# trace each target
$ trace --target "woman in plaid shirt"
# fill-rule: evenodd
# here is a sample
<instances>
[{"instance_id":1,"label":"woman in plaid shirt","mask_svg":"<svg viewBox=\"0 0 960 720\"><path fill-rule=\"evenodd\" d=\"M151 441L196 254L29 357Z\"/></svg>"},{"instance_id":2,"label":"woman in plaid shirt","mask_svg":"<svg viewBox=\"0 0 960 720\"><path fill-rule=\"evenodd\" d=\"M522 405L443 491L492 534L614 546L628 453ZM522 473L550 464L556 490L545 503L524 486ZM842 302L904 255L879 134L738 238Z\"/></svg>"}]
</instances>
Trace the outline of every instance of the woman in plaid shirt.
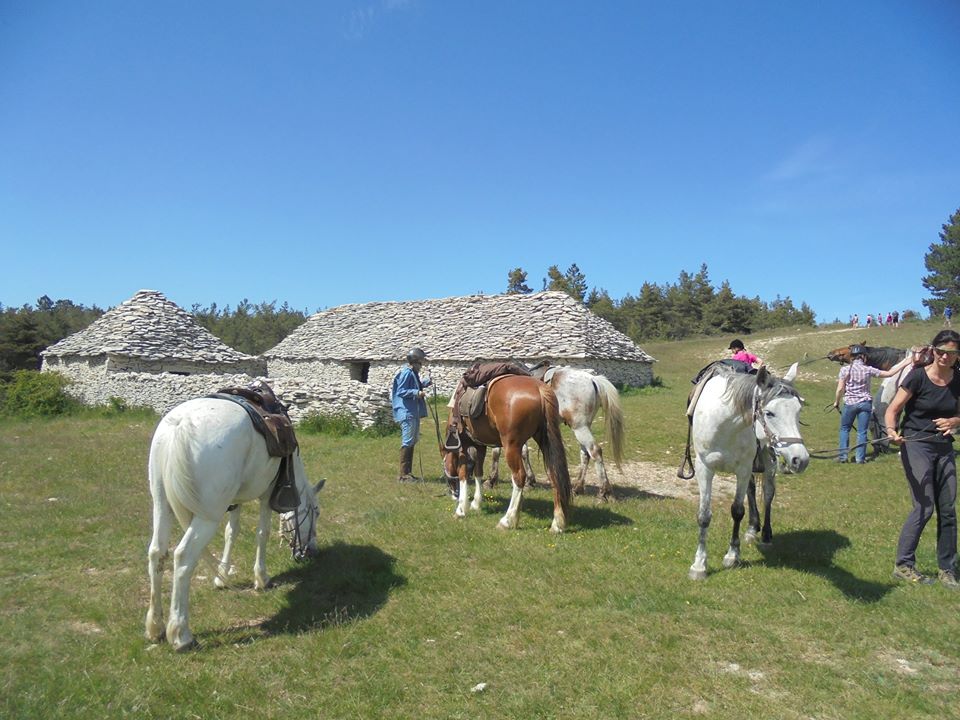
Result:
<instances>
[{"instance_id":1,"label":"woman in plaid shirt","mask_svg":"<svg viewBox=\"0 0 960 720\"><path fill-rule=\"evenodd\" d=\"M839 436L840 455L837 462L847 462L847 452L849 436L855 420L857 429L857 443L855 457L858 464L864 463L866 456L867 429L872 409L871 376L886 378L898 373L912 360L909 356L885 372L864 363L865 348L860 345L852 345L850 351L853 359L849 365L845 365L840 371L836 392L834 407L839 410L841 398L844 404L842 409Z\"/></svg>"}]
</instances>

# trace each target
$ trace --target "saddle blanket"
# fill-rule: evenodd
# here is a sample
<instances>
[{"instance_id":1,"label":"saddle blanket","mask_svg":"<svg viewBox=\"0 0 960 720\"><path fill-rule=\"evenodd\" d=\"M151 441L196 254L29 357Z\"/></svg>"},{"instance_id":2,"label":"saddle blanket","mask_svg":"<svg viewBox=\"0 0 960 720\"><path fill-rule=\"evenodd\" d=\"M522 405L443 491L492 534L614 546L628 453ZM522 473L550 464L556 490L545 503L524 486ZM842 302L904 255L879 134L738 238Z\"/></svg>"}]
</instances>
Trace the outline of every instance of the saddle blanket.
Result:
<instances>
[{"instance_id":1,"label":"saddle blanket","mask_svg":"<svg viewBox=\"0 0 960 720\"><path fill-rule=\"evenodd\" d=\"M269 456L281 458L269 503L272 510L276 512L287 512L297 509L300 502L295 483L293 464L291 457L299 446L285 406L278 400L270 387L264 383L259 382L245 387L231 387L223 388L207 397L232 401L244 408L258 433L264 437Z\"/></svg>"},{"instance_id":2,"label":"saddle blanket","mask_svg":"<svg viewBox=\"0 0 960 720\"><path fill-rule=\"evenodd\" d=\"M266 439L269 456L274 457L287 457L297 449L298 444L291 421L285 407L279 400L269 386L262 382L257 384L244 387L229 387L223 388L207 397L233 401L245 409L258 432Z\"/></svg>"}]
</instances>

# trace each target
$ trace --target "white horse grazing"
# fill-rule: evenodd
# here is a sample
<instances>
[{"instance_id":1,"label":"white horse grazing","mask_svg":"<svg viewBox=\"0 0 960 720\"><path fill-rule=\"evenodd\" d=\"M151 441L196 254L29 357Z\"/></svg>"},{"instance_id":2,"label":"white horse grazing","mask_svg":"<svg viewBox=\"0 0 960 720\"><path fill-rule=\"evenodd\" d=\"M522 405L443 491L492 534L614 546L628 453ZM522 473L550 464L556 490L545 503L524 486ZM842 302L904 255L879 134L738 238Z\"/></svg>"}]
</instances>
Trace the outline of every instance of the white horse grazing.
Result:
<instances>
[{"instance_id":1,"label":"white horse grazing","mask_svg":"<svg viewBox=\"0 0 960 720\"><path fill-rule=\"evenodd\" d=\"M553 389L557 397L561 418L572 430L580 446L580 463L577 478L572 487L573 494L583 494L587 467L591 459L595 460L600 485L597 497L600 501L608 499L611 489L603 459L603 451L591 432L591 425L601 407L604 411L606 432L615 464L619 467L622 459L624 427L624 419L616 387L604 376L586 370L565 366L549 367L543 378ZM498 476L500 448L492 452L490 482L495 482ZM526 445L523 449L523 461L532 485L533 474Z\"/></svg>"},{"instance_id":2,"label":"white horse grazing","mask_svg":"<svg viewBox=\"0 0 960 720\"><path fill-rule=\"evenodd\" d=\"M153 532L148 552L148 569L151 591L145 626L147 639L158 642L165 637L179 652L195 644L189 626L189 589L191 578L199 560L209 558L204 551L231 506L254 499L261 500L254 568L255 588L263 591L269 583L264 560L271 519L269 496L281 459L269 456L264 438L258 434L245 410L233 401L201 397L179 405L162 418L152 440L149 457L149 481L153 504ZM282 523L296 558L317 555L316 522L319 512L316 495L322 482L314 489L309 483L298 451L291 457L300 504L297 511L284 514ZM162 567L168 553L174 514L185 532L174 552L169 620L164 627L161 600ZM238 523L238 509L232 508L226 529L224 554L216 574L216 584L222 588Z\"/></svg>"},{"instance_id":3,"label":"white horse grazing","mask_svg":"<svg viewBox=\"0 0 960 720\"><path fill-rule=\"evenodd\" d=\"M768 543L771 539L770 510L775 491L775 475L780 462L787 473L801 473L807 466L810 458L799 432L799 417L802 401L792 384L797 370L796 362L780 381L762 367L756 375L725 372L712 377L703 388L694 412L691 430L695 472L699 486L700 498L698 515L699 543L689 575L692 580L705 579L707 574L707 534L711 519L712 480L716 472L736 473L737 485L731 508L733 528L729 550L722 560L725 567L734 567L740 560L739 527L744 514L743 501L752 477L752 467L758 440L763 450L765 514L761 540ZM746 540L752 541L759 530L759 517L751 494L751 518Z\"/></svg>"}]
</instances>

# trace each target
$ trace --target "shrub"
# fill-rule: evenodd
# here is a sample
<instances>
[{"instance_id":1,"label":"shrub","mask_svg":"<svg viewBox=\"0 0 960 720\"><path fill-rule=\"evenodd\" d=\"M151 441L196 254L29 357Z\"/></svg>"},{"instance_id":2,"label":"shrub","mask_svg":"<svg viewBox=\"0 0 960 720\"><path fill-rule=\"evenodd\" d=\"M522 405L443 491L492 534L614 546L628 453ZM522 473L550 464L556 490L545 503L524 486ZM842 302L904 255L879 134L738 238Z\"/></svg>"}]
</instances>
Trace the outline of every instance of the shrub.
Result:
<instances>
[{"instance_id":1,"label":"shrub","mask_svg":"<svg viewBox=\"0 0 960 720\"><path fill-rule=\"evenodd\" d=\"M4 415L26 418L35 417L49 417L66 414L75 411L80 407L80 403L65 392L71 381L58 373L43 373L33 370L14 371L12 380L3 388L2 399L2 411Z\"/></svg>"},{"instance_id":2,"label":"shrub","mask_svg":"<svg viewBox=\"0 0 960 720\"><path fill-rule=\"evenodd\" d=\"M393 420L389 410L382 410L377 413L371 426L361 429L355 418L346 412L328 414L318 413L311 414L303 418L297 425L297 430L310 434L321 434L336 437L354 436L371 437L382 437L394 434L398 431L399 427Z\"/></svg>"}]
</instances>

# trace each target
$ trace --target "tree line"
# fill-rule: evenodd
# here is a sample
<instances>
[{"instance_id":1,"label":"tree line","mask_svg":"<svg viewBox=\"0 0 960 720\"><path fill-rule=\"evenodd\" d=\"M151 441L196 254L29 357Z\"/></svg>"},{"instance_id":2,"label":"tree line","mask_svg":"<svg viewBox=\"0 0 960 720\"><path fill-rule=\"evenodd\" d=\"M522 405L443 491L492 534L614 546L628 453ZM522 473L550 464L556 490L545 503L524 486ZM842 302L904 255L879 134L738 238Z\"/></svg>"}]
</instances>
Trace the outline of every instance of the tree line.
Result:
<instances>
[{"instance_id":1,"label":"tree line","mask_svg":"<svg viewBox=\"0 0 960 720\"><path fill-rule=\"evenodd\" d=\"M584 272L574 263L562 272L556 264L548 268L540 289L565 291L634 340L678 339L699 334L746 334L768 328L815 324L815 314L804 301L797 307L789 296L768 301L736 294L726 280L716 288L710 280L706 263L695 274L682 270L674 283L644 282L637 293L613 299L604 288L589 288ZM44 295L35 304L14 308L0 306L0 382L6 382L17 369L40 369L40 352L70 334L82 330L105 312L97 306L87 307L66 299L56 300ZM200 324L231 347L255 356L276 345L307 319L306 313L291 308L287 303L263 302L253 305L246 298L234 307L192 305L191 313ZM947 306L960 311L960 208L942 225L938 243L932 243L924 259L928 274L920 280L932 296L922 301L932 315L940 315ZM532 293L527 272L518 266L508 272L506 293Z\"/></svg>"},{"instance_id":2,"label":"tree line","mask_svg":"<svg viewBox=\"0 0 960 720\"><path fill-rule=\"evenodd\" d=\"M26 304L18 308L0 307L0 382L8 381L14 371L24 369L39 369L41 363L40 352L65 337L81 330L103 315L104 310L96 306L88 307L63 299L54 301L44 294L35 305ZM233 348L251 355L257 355L274 346L306 320L306 314L292 308L285 302L277 308L276 302L254 304L245 299L232 308L228 305L220 309L215 302L206 308L194 303L191 312L198 323Z\"/></svg>"},{"instance_id":3,"label":"tree line","mask_svg":"<svg viewBox=\"0 0 960 720\"><path fill-rule=\"evenodd\" d=\"M643 283L638 293L615 299L603 288L588 289L585 275L575 263L562 272L555 264L549 267L541 289L566 292L635 341L666 339L674 340L701 334L746 334L768 328L815 324L815 312L804 302L797 308L789 296L768 301L736 294L726 280L717 288L710 281L707 265L703 264L695 275L683 270L675 283ZM528 273L518 266L509 272L506 293L533 293L527 282Z\"/></svg>"}]
</instances>

